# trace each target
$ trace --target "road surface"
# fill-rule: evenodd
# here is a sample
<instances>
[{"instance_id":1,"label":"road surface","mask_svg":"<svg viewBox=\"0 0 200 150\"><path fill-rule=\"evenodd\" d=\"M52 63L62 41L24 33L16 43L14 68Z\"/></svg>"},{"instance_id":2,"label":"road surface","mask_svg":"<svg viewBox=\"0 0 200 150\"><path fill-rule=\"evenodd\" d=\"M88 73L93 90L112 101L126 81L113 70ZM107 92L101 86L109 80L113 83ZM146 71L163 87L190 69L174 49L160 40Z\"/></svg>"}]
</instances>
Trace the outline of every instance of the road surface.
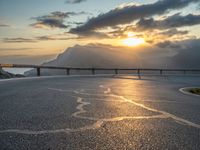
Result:
<instances>
[{"instance_id":1,"label":"road surface","mask_svg":"<svg viewBox=\"0 0 200 150\"><path fill-rule=\"evenodd\" d=\"M3 150L88 150L118 150L147 149L158 150L165 149L196 150L200 150L200 97L191 95L187 95L179 91L180 88L187 87L200 86L200 76L157 76L153 77L149 76L143 77L140 81L137 77L131 76L98 76L94 77L88 76L79 77L53 77L31 78L15 80L0 80L0 149Z\"/></svg>"}]
</instances>

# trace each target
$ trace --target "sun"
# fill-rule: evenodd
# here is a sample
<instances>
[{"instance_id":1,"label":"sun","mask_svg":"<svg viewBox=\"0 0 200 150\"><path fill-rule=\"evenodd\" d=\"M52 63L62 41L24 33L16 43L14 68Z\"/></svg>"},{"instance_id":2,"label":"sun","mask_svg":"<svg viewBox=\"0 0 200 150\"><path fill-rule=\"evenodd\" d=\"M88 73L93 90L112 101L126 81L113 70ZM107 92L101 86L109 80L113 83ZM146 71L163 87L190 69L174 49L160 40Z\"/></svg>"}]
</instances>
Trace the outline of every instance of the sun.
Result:
<instances>
[{"instance_id":1,"label":"sun","mask_svg":"<svg viewBox=\"0 0 200 150\"><path fill-rule=\"evenodd\" d=\"M124 45L129 46L137 46L142 44L145 43L144 39L132 37L128 37L130 38L125 39L122 41Z\"/></svg>"},{"instance_id":2,"label":"sun","mask_svg":"<svg viewBox=\"0 0 200 150\"><path fill-rule=\"evenodd\" d=\"M126 35L127 33L127 38L123 40L122 41L123 44L127 46L137 46L142 44L145 43L144 39L135 37L135 33L131 32L127 32Z\"/></svg>"}]
</instances>

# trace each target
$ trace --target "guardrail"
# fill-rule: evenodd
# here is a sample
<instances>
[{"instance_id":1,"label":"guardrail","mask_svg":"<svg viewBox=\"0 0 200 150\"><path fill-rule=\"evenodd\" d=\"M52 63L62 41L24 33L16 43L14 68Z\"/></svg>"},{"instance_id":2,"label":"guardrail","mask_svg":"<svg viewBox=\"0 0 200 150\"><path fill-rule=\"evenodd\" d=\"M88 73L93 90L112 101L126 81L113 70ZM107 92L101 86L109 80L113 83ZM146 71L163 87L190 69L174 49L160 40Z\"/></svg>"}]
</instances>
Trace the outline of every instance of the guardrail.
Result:
<instances>
[{"instance_id":1,"label":"guardrail","mask_svg":"<svg viewBox=\"0 0 200 150\"><path fill-rule=\"evenodd\" d=\"M49 66L33 65L15 64L0 64L0 68L32 68L37 70L37 76L40 76L41 74L41 69L57 69L66 70L66 75L70 75L70 71L73 70L80 70L85 71L83 70L91 71L92 74L95 75L95 72L98 71L113 71L115 75L119 74L119 71L136 71L138 75L139 76L140 76L142 71L154 71L159 72L160 75L163 75L164 72L183 72L181 73L186 74L188 72L196 72L200 74L200 69L154 69L136 68L126 68L128 69L122 68L81 68L65 67Z\"/></svg>"}]
</instances>

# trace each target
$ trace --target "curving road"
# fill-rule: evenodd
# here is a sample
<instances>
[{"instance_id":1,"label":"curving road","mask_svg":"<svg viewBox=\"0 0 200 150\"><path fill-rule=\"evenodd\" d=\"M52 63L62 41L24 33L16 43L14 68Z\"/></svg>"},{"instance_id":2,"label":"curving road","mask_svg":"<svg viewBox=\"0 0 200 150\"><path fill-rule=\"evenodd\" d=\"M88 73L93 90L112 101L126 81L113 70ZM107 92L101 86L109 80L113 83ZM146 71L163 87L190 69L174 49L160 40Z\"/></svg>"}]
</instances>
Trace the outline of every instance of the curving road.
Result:
<instances>
[{"instance_id":1,"label":"curving road","mask_svg":"<svg viewBox=\"0 0 200 150\"><path fill-rule=\"evenodd\" d=\"M131 76L80 76L62 77L52 77L0 80L0 150L80 150L105 150L118 149L122 150L143 149L149 149L156 150L165 149L196 150L200 150L200 97L181 93L179 89L185 87L200 86L200 76L144 76L140 81L137 77Z\"/></svg>"}]
</instances>

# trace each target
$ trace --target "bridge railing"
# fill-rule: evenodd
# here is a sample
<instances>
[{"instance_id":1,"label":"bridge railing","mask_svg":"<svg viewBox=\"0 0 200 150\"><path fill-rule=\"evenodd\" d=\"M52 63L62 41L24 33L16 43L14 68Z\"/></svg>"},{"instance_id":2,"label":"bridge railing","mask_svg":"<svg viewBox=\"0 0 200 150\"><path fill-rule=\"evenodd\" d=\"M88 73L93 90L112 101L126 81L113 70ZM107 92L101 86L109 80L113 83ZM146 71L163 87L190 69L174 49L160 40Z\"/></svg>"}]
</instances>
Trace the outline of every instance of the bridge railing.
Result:
<instances>
[{"instance_id":1,"label":"bridge railing","mask_svg":"<svg viewBox=\"0 0 200 150\"><path fill-rule=\"evenodd\" d=\"M134 68L84 68L66 67L48 66L34 65L16 64L0 64L0 68L30 68L36 69L37 73L37 76L41 76L41 69L53 69L66 70L66 75L70 75L70 73L72 70L83 71L91 71L91 74L95 75L96 73L96 71L113 71L113 74L120 74L120 71L135 71L138 75L139 77L144 71L147 72L158 72L158 74L162 75L166 72L182 72L182 74L188 74L186 73L191 72L195 73L200 74L200 69L156 69Z\"/></svg>"}]
</instances>

